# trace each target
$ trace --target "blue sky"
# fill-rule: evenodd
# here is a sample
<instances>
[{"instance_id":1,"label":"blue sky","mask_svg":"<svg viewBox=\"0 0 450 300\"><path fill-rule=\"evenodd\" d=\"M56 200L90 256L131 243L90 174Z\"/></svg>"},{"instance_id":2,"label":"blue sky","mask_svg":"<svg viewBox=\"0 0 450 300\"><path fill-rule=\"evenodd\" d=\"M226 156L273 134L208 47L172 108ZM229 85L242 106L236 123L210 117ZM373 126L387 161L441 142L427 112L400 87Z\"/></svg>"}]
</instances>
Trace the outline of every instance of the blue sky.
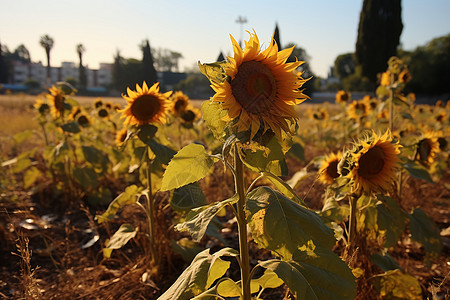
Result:
<instances>
[{"instance_id":1,"label":"blue sky","mask_svg":"<svg viewBox=\"0 0 450 300\"><path fill-rule=\"evenodd\" d=\"M84 63L93 68L97 68L100 62L113 62L114 53L119 49L122 56L141 59L142 54L138 46L144 39L149 39L151 47L165 48L182 53L184 58L180 61L181 69L193 67L198 61L205 62L215 61L221 50L225 55L231 54L232 48L229 33L239 40L242 26L234 21L241 15L248 20L243 26L244 30L255 30L264 46L268 44L277 22L280 30L280 38L283 45L292 42L305 49L311 58L309 62L314 72L320 76L325 76L337 55L354 51L362 1L350 0L245 1L231 0L227 1L173 0L158 1L152 0L96 0L60 1L50 0L0 0L0 42L13 51L18 45L23 44L29 49L32 60L46 62L45 51L39 44L39 38L46 33L53 38L55 43L51 53L51 64L58 67L62 61L79 61L75 49L77 44L81 43L85 46ZM402 0L402 16L404 27L401 37L402 48L410 50L429 41L434 38L450 33L450 0ZM248 34L244 33L244 38L248 40Z\"/></svg>"}]
</instances>

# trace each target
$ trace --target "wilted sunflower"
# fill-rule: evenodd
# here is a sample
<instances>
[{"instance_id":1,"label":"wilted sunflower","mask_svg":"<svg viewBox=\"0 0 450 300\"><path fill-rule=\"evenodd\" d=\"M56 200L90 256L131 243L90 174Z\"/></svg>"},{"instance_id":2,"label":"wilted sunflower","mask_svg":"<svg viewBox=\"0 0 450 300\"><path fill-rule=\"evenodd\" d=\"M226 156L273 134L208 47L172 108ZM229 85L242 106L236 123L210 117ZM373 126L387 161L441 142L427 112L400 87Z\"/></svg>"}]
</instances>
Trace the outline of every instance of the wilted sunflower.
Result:
<instances>
[{"instance_id":1,"label":"wilted sunflower","mask_svg":"<svg viewBox=\"0 0 450 300\"><path fill-rule=\"evenodd\" d=\"M336 178L337 178L341 175L338 172L338 165L342 157L342 153L338 152L337 154L333 153L326 155L324 159L318 172L319 172L320 175L319 180L326 184L332 184Z\"/></svg>"},{"instance_id":2,"label":"wilted sunflower","mask_svg":"<svg viewBox=\"0 0 450 300\"><path fill-rule=\"evenodd\" d=\"M128 96L121 95L128 103L127 107L118 111L122 113L121 118L126 118L124 122L127 125L141 125L153 123L164 123L169 104L168 99L172 92L159 93L159 83L156 83L149 88L144 80L142 88L136 83L136 91L132 91L129 87L127 90Z\"/></svg>"},{"instance_id":3,"label":"wilted sunflower","mask_svg":"<svg viewBox=\"0 0 450 300\"><path fill-rule=\"evenodd\" d=\"M276 42L272 39L267 49L260 51L260 44L256 33L249 33L251 38L245 42L244 51L230 34L234 52L234 57L228 57L228 61L225 67L225 72L229 79L222 82L212 82L211 86L216 93L211 100L222 103L222 107L228 112L224 119L228 121L235 120L234 125L238 132L250 130L252 138L262 126L266 130L271 129L279 139L282 139L282 131L292 134L291 126L298 117L293 105L298 104L309 98L299 90L306 81L295 70L304 62L298 61L288 63L286 62L295 47L279 51Z\"/></svg>"},{"instance_id":4,"label":"wilted sunflower","mask_svg":"<svg viewBox=\"0 0 450 300\"><path fill-rule=\"evenodd\" d=\"M433 163L435 158L440 150L440 145L438 140L439 136L438 133L431 131L425 131L419 139L417 146L416 159L425 165L429 165Z\"/></svg>"},{"instance_id":5,"label":"wilted sunflower","mask_svg":"<svg viewBox=\"0 0 450 300\"><path fill-rule=\"evenodd\" d=\"M126 127L116 133L116 135L115 142L117 146L121 146L125 141L127 137L128 133L128 129Z\"/></svg>"},{"instance_id":6,"label":"wilted sunflower","mask_svg":"<svg viewBox=\"0 0 450 300\"><path fill-rule=\"evenodd\" d=\"M174 116L181 116L189 105L189 97L186 95L181 91L175 91L170 98L171 99L173 104L172 108L172 112Z\"/></svg>"},{"instance_id":7,"label":"wilted sunflower","mask_svg":"<svg viewBox=\"0 0 450 300\"><path fill-rule=\"evenodd\" d=\"M351 99L351 94L343 90L339 90L336 95L335 100L336 103L346 103L350 101Z\"/></svg>"},{"instance_id":8,"label":"wilted sunflower","mask_svg":"<svg viewBox=\"0 0 450 300\"><path fill-rule=\"evenodd\" d=\"M347 176L352 179L355 192L380 192L388 190L391 186L396 174L395 170L398 157L400 145L398 143L393 143L391 134L388 130L384 135L380 137L374 132L363 140L360 140L355 146L356 151L352 151L351 158L353 163Z\"/></svg>"},{"instance_id":9,"label":"wilted sunflower","mask_svg":"<svg viewBox=\"0 0 450 300\"><path fill-rule=\"evenodd\" d=\"M51 104L51 112L53 116L55 119L61 117L63 113L64 109L64 104L65 96L62 90L55 86L52 86L49 90L50 94L46 95L47 99L49 99Z\"/></svg>"}]
</instances>

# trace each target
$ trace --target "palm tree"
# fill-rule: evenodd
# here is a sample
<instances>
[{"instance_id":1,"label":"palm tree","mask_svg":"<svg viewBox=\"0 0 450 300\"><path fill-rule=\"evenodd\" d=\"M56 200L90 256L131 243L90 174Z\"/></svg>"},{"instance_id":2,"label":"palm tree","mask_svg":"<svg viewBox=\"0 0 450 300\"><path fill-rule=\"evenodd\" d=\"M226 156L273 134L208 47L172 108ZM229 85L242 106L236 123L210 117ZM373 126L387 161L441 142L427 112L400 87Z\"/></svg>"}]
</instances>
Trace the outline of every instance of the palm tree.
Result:
<instances>
[{"instance_id":1,"label":"palm tree","mask_svg":"<svg viewBox=\"0 0 450 300\"><path fill-rule=\"evenodd\" d=\"M47 58L47 78L48 84L50 81L50 52L54 44L54 40L49 36L46 34L40 38L40 45L45 49Z\"/></svg>"},{"instance_id":2,"label":"palm tree","mask_svg":"<svg viewBox=\"0 0 450 300\"><path fill-rule=\"evenodd\" d=\"M85 69L82 62L82 58L83 54L86 50L84 46L81 43L76 46L76 50L79 58L79 84L81 88L85 88L86 86L86 81L87 81Z\"/></svg>"}]
</instances>

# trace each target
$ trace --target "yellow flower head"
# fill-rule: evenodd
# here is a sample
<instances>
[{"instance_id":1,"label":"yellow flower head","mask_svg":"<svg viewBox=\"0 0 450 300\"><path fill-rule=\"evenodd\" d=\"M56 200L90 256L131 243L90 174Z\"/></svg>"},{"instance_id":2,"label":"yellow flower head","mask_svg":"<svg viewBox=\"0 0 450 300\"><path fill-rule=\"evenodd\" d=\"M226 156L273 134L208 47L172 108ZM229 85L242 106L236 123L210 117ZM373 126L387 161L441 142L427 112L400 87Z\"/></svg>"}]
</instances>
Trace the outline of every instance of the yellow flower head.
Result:
<instances>
[{"instance_id":1,"label":"yellow flower head","mask_svg":"<svg viewBox=\"0 0 450 300\"><path fill-rule=\"evenodd\" d=\"M338 172L338 164L342 157L342 153L338 152L337 154L333 153L330 154L325 156L324 160L322 162L321 167L318 171L320 175L319 180L322 182L326 184L332 184L336 178L337 178L341 175Z\"/></svg>"},{"instance_id":2,"label":"yellow flower head","mask_svg":"<svg viewBox=\"0 0 450 300\"><path fill-rule=\"evenodd\" d=\"M97 98L94 103L94 107L97 108L101 107L102 105L103 107L103 101L99 98Z\"/></svg>"},{"instance_id":3,"label":"yellow flower head","mask_svg":"<svg viewBox=\"0 0 450 300\"><path fill-rule=\"evenodd\" d=\"M425 131L419 139L417 146L416 159L425 165L429 165L433 163L437 155L440 150L440 145L438 140L440 135L436 132L430 131Z\"/></svg>"},{"instance_id":4,"label":"yellow flower head","mask_svg":"<svg viewBox=\"0 0 450 300\"><path fill-rule=\"evenodd\" d=\"M436 121L440 123L442 123L447 119L447 115L446 115L445 111L442 111L438 113L436 117Z\"/></svg>"},{"instance_id":5,"label":"yellow flower head","mask_svg":"<svg viewBox=\"0 0 450 300\"><path fill-rule=\"evenodd\" d=\"M398 78L399 82L404 83L406 83L410 81L411 80L411 76L408 70L406 69L402 70L398 76Z\"/></svg>"},{"instance_id":6,"label":"yellow flower head","mask_svg":"<svg viewBox=\"0 0 450 300\"><path fill-rule=\"evenodd\" d=\"M197 121L201 118L201 114L200 110L190 105L186 107L184 111L180 116L183 123L183 124L187 125L191 125Z\"/></svg>"},{"instance_id":7,"label":"yellow flower head","mask_svg":"<svg viewBox=\"0 0 450 300\"><path fill-rule=\"evenodd\" d=\"M63 113L64 109L64 104L65 96L62 90L56 87L57 86L52 86L49 90L50 94L45 95L49 101L50 99L51 107L51 112L53 116L55 119L61 117Z\"/></svg>"},{"instance_id":8,"label":"yellow flower head","mask_svg":"<svg viewBox=\"0 0 450 300\"><path fill-rule=\"evenodd\" d=\"M400 145L398 143L393 143L391 134L388 130L384 135L380 137L373 131L372 136L368 136L363 140L359 141L355 146L356 151L351 152L353 164L347 177L351 178L354 185L355 192L363 192L367 193L374 192L382 192L387 190L391 187L396 175L395 169L397 164Z\"/></svg>"},{"instance_id":9,"label":"yellow flower head","mask_svg":"<svg viewBox=\"0 0 450 300\"><path fill-rule=\"evenodd\" d=\"M335 102L338 103L346 103L350 101L351 99L351 94L343 90L339 90L336 95Z\"/></svg>"},{"instance_id":10,"label":"yellow flower head","mask_svg":"<svg viewBox=\"0 0 450 300\"><path fill-rule=\"evenodd\" d=\"M389 71L385 71L387 72L383 72L381 76L380 85L383 86L389 86L391 83L391 72Z\"/></svg>"},{"instance_id":11,"label":"yellow flower head","mask_svg":"<svg viewBox=\"0 0 450 300\"><path fill-rule=\"evenodd\" d=\"M369 114L370 110L370 107L368 103L362 100L358 101L353 101L350 106L349 105L347 111L350 119L359 119L365 117Z\"/></svg>"},{"instance_id":12,"label":"yellow flower head","mask_svg":"<svg viewBox=\"0 0 450 300\"><path fill-rule=\"evenodd\" d=\"M127 137L128 131L128 130L126 127L116 133L116 135L115 142L117 146L121 146L125 141Z\"/></svg>"},{"instance_id":13,"label":"yellow flower head","mask_svg":"<svg viewBox=\"0 0 450 300\"><path fill-rule=\"evenodd\" d=\"M230 34L233 46L234 57L229 57L224 70L229 79L222 82L212 82L211 86L216 93L211 100L222 103L222 107L228 112L223 120L229 121L233 120L238 132L251 130L251 138L263 127L265 132L269 128L282 140L282 131L292 134L291 126L298 117L293 105L301 103L309 97L303 94L300 88L307 81L294 71L304 62L297 61L289 63L286 62L295 47L278 51L278 45L272 40L266 50L260 52L260 43L256 33L249 33L251 38L246 42L243 50Z\"/></svg>"},{"instance_id":14,"label":"yellow flower head","mask_svg":"<svg viewBox=\"0 0 450 300\"><path fill-rule=\"evenodd\" d=\"M159 93L159 83L155 83L152 87L148 88L148 87L144 80L142 88L136 83L136 91L132 91L129 87L127 90L128 96L122 95L122 96L128 103L128 107L118 111L122 113L121 118L125 118L125 125L141 125L153 123L164 123L169 105L168 98L172 92L163 93Z\"/></svg>"},{"instance_id":15,"label":"yellow flower head","mask_svg":"<svg viewBox=\"0 0 450 300\"><path fill-rule=\"evenodd\" d=\"M102 118L107 118L109 117L109 113L107 109L106 108L102 108L98 110L98 116Z\"/></svg>"},{"instance_id":16,"label":"yellow flower head","mask_svg":"<svg viewBox=\"0 0 450 300\"><path fill-rule=\"evenodd\" d=\"M189 105L189 97L186 95L181 91L177 91L172 94L171 98L172 102L172 112L174 116L181 116Z\"/></svg>"},{"instance_id":17,"label":"yellow flower head","mask_svg":"<svg viewBox=\"0 0 450 300\"><path fill-rule=\"evenodd\" d=\"M33 106L39 113L39 114L43 116L47 115L50 111L50 108L48 104L43 101L43 99L39 98L37 98L35 103Z\"/></svg>"}]
</instances>

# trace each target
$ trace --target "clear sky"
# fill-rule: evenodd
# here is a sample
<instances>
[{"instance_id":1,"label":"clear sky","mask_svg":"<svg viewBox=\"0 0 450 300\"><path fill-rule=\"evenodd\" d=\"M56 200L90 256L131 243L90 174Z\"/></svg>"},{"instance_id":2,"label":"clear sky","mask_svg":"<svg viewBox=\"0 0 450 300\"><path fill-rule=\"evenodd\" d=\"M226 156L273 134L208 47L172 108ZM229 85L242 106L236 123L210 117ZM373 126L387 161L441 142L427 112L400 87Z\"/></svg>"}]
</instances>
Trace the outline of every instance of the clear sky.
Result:
<instances>
[{"instance_id":1,"label":"clear sky","mask_svg":"<svg viewBox=\"0 0 450 300\"><path fill-rule=\"evenodd\" d=\"M58 66L64 61L79 62L75 48L80 42L87 49L82 60L91 68L98 68L100 62L112 63L114 55L118 49L123 57L142 59L139 43L148 38L152 48L165 48L182 53L183 57L180 61L181 70L192 67L198 62L215 62L221 50L225 55L230 55L232 50L229 33L239 40L241 33L241 25L235 22L240 15L248 20L243 26L244 31L254 29L265 47L273 33L276 23L278 23L282 45L292 42L305 49L311 58L309 62L314 73L322 77L326 76L337 55L354 51L362 0L301 0L293 1L271 0L254 1L238 0L221 1L213 0L206 1L194 0L80 0L76 1L52 0L0 0L0 42L5 45L12 51L21 44L25 45L30 52L32 61L41 61L46 64L45 51L39 44L40 36L47 34L54 39L54 46L51 52L51 66ZM412 50L436 37L450 33L450 0L402 0L402 18L404 26L400 41L404 49ZM248 34L244 33L244 39L248 39Z\"/></svg>"}]
</instances>

